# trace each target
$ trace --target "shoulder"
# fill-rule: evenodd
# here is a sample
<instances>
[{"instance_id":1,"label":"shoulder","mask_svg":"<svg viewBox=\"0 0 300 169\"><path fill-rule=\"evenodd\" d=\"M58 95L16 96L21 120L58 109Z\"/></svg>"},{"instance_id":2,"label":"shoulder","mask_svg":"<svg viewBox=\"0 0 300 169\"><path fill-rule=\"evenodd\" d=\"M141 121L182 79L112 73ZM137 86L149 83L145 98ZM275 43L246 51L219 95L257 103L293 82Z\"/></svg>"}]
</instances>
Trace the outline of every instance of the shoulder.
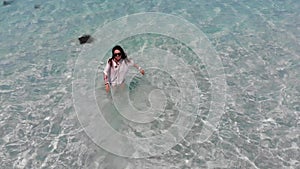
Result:
<instances>
[{"instance_id":1,"label":"shoulder","mask_svg":"<svg viewBox=\"0 0 300 169\"><path fill-rule=\"evenodd\" d=\"M134 63L134 61L132 59L128 58L127 58L123 61L128 65L133 65Z\"/></svg>"},{"instance_id":2,"label":"shoulder","mask_svg":"<svg viewBox=\"0 0 300 169\"><path fill-rule=\"evenodd\" d=\"M107 62L107 64L111 66L113 64L113 60L111 59L110 58Z\"/></svg>"},{"instance_id":3,"label":"shoulder","mask_svg":"<svg viewBox=\"0 0 300 169\"><path fill-rule=\"evenodd\" d=\"M133 59L129 58L127 58L125 59L126 63L133 63L134 62Z\"/></svg>"}]
</instances>

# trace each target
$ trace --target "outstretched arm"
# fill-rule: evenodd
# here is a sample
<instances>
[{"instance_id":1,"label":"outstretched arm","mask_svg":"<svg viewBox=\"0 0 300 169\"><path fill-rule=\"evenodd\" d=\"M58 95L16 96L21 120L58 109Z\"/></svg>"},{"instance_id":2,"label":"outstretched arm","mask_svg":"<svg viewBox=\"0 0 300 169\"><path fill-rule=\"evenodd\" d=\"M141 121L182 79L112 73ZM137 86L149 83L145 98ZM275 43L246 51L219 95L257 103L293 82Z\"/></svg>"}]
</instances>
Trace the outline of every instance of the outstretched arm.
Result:
<instances>
[{"instance_id":1,"label":"outstretched arm","mask_svg":"<svg viewBox=\"0 0 300 169\"><path fill-rule=\"evenodd\" d=\"M110 67L109 63L107 63L103 72L104 83L105 85L106 92L109 92L110 87L108 74Z\"/></svg>"},{"instance_id":2,"label":"outstretched arm","mask_svg":"<svg viewBox=\"0 0 300 169\"><path fill-rule=\"evenodd\" d=\"M108 75L104 73L104 76L103 74L104 78L105 86L106 92L109 92L110 88L108 79Z\"/></svg>"},{"instance_id":3,"label":"outstretched arm","mask_svg":"<svg viewBox=\"0 0 300 169\"><path fill-rule=\"evenodd\" d=\"M145 73L145 71L140 67L136 64L132 65L139 70L142 75L146 74Z\"/></svg>"}]
</instances>

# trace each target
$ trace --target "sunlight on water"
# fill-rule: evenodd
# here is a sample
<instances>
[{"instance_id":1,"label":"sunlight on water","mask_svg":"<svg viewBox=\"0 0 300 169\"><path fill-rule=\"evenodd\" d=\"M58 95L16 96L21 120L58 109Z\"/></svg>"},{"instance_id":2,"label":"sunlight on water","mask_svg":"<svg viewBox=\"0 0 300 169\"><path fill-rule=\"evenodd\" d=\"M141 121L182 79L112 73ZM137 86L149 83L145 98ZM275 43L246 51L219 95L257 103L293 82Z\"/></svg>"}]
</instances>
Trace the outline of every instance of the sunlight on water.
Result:
<instances>
[{"instance_id":1,"label":"sunlight on water","mask_svg":"<svg viewBox=\"0 0 300 169\"><path fill-rule=\"evenodd\" d=\"M300 66L299 36L300 2L295 0L275 1L180 1L106 1L86 0L62 1L58 0L43 2L39 0L23 1L4 1L0 8L0 103L0 168L106 168L110 169L137 168L166 168L202 168L300 168L299 158ZM117 42L123 46L129 57L145 69L147 75L141 76L134 68L129 71L123 95L114 90L110 93L105 92L102 74L106 61L110 56L110 50L106 51L105 56L99 56L99 60L92 60L99 66L95 68L94 81L81 83L91 83L93 88L90 97L94 99L96 107L102 114L91 114L93 107L85 107L87 114L80 114L74 94L76 83L76 67L80 54L94 45L115 46L102 39L115 36L108 34L94 37L95 41L90 44L80 45L77 38L85 34L96 35L95 32L118 18L144 12L157 12L174 15L187 21L203 32L210 44L198 43L201 55L190 46L196 45L197 41L187 44L177 38L152 32L130 36ZM218 65L218 61L208 55L212 50L204 50L206 45L211 45L223 64L217 69L210 68ZM203 38L190 33L190 29L181 30L178 25L168 32L182 31L180 35L192 36L196 39ZM107 138L114 138L109 131L113 131L127 138L123 140L103 139L99 133L104 133ZM121 154L139 158L125 158L117 155L101 146L103 142ZM96 119L102 115L110 130L103 130L104 123L87 121L87 119ZM216 86L220 76L214 76L219 71L224 71L226 83ZM132 138L143 140L150 138L164 138L151 142L130 142ZM142 23L143 20L129 20L125 23ZM224 102L224 110L215 109ZM163 22L156 26L158 30L164 27ZM226 93L213 94L226 88ZM93 128L95 135L91 135L88 130ZM130 146L117 147L115 143ZM118 24L114 29L122 31ZM168 137L157 137L169 133ZM207 133L211 134L209 138L205 138ZM91 92L83 89L82 93ZM215 115L216 110L221 117Z\"/></svg>"}]
</instances>

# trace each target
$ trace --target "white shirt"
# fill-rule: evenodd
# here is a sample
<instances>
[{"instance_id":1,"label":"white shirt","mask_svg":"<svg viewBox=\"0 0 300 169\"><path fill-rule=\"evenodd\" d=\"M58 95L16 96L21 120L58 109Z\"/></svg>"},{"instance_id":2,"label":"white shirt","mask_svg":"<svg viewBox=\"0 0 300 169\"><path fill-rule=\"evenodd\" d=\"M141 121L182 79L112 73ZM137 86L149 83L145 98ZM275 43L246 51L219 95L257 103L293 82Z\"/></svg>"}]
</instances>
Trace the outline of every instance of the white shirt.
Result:
<instances>
[{"instance_id":1,"label":"white shirt","mask_svg":"<svg viewBox=\"0 0 300 169\"><path fill-rule=\"evenodd\" d=\"M125 61L126 60L122 59L118 62L118 65L112 58L112 68L108 62L107 63L103 72L104 74L108 76L108 80L111 85L113 86L122 84L125 80L125 77L129 69L129 66L133 66L134 65L134 61L129 59Z\"/></svg>"}]
</instances>

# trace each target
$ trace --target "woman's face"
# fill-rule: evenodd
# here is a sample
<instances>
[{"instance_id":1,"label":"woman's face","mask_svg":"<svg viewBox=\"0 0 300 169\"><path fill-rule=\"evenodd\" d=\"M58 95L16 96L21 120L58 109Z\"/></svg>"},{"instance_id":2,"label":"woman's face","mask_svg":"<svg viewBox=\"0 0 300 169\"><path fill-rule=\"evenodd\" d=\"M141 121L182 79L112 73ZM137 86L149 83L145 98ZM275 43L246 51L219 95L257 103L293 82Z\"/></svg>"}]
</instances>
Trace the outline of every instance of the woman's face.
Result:
<instances>
[{"instance_id":1,"label":"woman's face","mask_svg":"<svg viewBox=\"0 0 300 169\"><path fill-rule=\"evenodd\" d=\"M117 60L115 61L119 61L120 60L122 56L121 51L116 49L114 52L114 58Z\"/></svg>"}]
</instances>

